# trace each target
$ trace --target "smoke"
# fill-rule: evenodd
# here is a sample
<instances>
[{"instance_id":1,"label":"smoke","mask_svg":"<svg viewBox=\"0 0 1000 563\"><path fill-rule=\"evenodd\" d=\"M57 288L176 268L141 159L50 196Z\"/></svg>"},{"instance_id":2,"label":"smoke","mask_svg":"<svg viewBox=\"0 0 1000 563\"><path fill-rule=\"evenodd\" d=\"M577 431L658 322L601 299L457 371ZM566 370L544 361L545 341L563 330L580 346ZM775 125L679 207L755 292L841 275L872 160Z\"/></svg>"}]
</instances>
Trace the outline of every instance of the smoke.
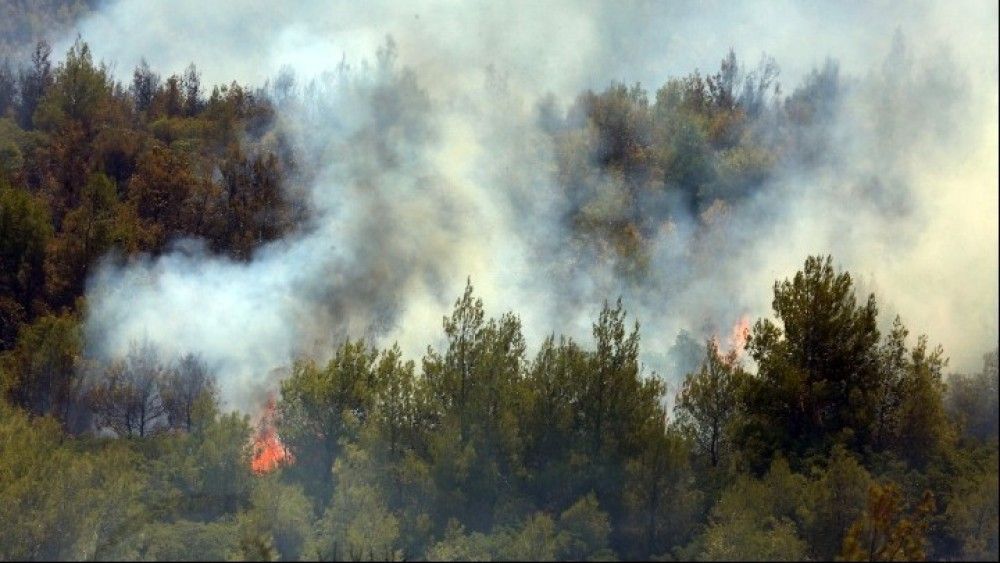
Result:
<instances>
[{"instance_id":1,"label":"smoke","mask_svg":"<svg viewBox=\"0 0 1000 563\"><path fill-rule=\"evenodd\" d=\"M622 295L629 311L642 322L646 364L674 379L682 359L665 357L683 330L698 338L727 334L739 317L769 315L772 282L793 274L808 254L829 253L880 298L886 322L897 312L911 329L943 344L957 369L972 369L998 338L997 145L997 7L989 3L685 3L526 3L522 5L432 2L414 4L301 2L282 7L269 2L110 2L76 30L124 81L141 56L162 72L178 71L194 60L207 82L261 82L292 69L298 94L279 103L276 134L290 139L302 167L294 182L306 188L313 219L300 232L264 246L246 263L210 255L195 241L180 241L165 255L124 264L106 261L88 281L88 342L98 356L120 354L131 340L147 338L168 352L198 351L219 370L222 393L231 406L252 408L275 382L275 372L300 355L323 355L345 337L365 337L385 345L396 341L413 358L440 338L441 321L469 276L492 314L511 309L520 314L530 343L555 330L585 340L602 301ZM746 61L768 52L781 65L783 90L826 101L827 117L789 141L798 148L751 197L688 215L664 205L663 228L649 243L649 271L640 279L623 275L614 262L576 239L564 218L573 204L556 182L556 155L540 114L546 93L560 116L582 88L604 89L612 80L640 81L653 91L669 77L714 70L730 45ZM761 123L755 134L766 140L788 133L777 123ZM662 202L647 201L654 216Z\"/></svg>"}]
</instances>

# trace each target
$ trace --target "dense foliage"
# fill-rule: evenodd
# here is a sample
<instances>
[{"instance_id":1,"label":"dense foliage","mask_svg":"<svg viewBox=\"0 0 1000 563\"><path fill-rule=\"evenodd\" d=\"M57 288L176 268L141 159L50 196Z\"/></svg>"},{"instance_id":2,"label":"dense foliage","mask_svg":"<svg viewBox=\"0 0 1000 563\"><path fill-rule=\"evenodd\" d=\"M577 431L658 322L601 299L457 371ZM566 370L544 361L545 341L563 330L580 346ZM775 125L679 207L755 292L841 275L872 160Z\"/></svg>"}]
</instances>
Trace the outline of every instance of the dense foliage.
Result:
<instances>
[{"instance_id":1,"label":"dense foliage","mask_svg":"<svg viewBox=\"0 0 1000 563\"><path fill-rule=\"evenodd\" d=\"M859 300L850 274L836 270L830 258L809 257L798 274L773 286L773 318L756 321L744 349L724 354L712 340L699 349L704 360L684 380L673 412L666 411L666 385L640 364L640 332L619 303L604 305L588 343L554 335L539 343L526 343L516 313L488 318L470 283L442 324L444 343L415 362L364 341L345 341L325 363L304 359L294 364L275 398L273 418L287 457L270 473L251 470L255 427L247 415L220 412L215 375L199 357L167 358L140 342L124 357L102 364L86 356L81 324L84 282L98 260L160 253L187 235L207 240L207 251L246 260L256 247L294 231L304 213L285 181L295 166L280 136L268 135L275 112L267 96L236 84L204 91L196 67L165 79L141 64L128 88L114 81L81 41L55 66L44 42L22 68L0 63L0 492L0 558L5 559L687 559L998 559L997 352L986 356L982 373L945 378L945 354L922 337L913 342L899 320L883 332L874 296ZM543 113L558 154L560 183L577 203L568 220L587 241L613 249L629 268L642 265L643 241L662 226L650 209L678 205L698 214L750 194L786 152L815 150L797 125L765 138L756 125L763 118L805 123L824 112L822 90L837 79L835 66L815 74L805 88L780 103L769 95L773 75L769 63L745 75L730 55L717 75L670 81L650 104L639 86L583 94L564 118Z\"/></svg>"}]
</instances>

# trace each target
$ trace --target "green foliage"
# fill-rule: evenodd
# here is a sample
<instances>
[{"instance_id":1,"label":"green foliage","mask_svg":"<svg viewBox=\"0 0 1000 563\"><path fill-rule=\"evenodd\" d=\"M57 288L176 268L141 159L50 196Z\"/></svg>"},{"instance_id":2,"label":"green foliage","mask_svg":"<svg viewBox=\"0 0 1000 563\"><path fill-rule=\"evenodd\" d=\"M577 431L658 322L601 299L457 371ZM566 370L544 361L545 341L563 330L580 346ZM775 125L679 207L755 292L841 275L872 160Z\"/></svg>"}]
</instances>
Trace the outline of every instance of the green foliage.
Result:
<instances>
[{"instance_id":1,"label":"green foliage","mask_svg":"<svg viewBox=\"0 0 1000 563\"><path fill-rule=\"evenodd\" d=\"M330 468L346 442L356 440L361 426L367 419L375 397L376 374L373 368L377 358L376 351L359 341L344 343L325 367L321 368L311 361L297 362L290 376L282 382L278 430L284 444L297 461L289 470L292 476L304 484L313 498L329 498L331 481Z\"/></svg>"},{"instance_id":2,"label":"green foliage","mask_svg":"<svg viewBox=\"0 0 1000 563\"><path fill-rule=\"evenodd\" d=\"M83 338L77 320L71 316L42 316L34 323L22 329L14 348L0 357L3 373L8 374L8 378L0 380L8 400L35 415L52 415L70 429L77 429L84 410L83 383L81 379Z\"/></svg>"},{"instance_id":3,"label":"green foliage","mask_svg":"<svg viewBox=\"0 0 1000 563\"><path fill-rule=\"evenodd\" d=\"M139 498L144 485L144 476L136 469L139 460L124 445L112 443L98 445L92 452L83 453L64 443L61 431L51 419L28 420L27 416L0 403L0 499L0 527L5 531L0 546L0 557L6 560L29 559L87 559L131 556L128 547L144 518Z\"/></svg>"},{"instance_id":4,"label":"green foliage","mask_svg":"<svg viewBox=\"0 0 1000 563\"><path fill-rule=\"evenodd\" d=\"M716 468L730 448L733 421L740 415L739 411L742 389L746 384L746 375L736 363L736 350L726 358L722 357L715 342L709 341L706 346L707 354L699 372L687 375L677 400L677 422L679 427L694 440L700 454L706 458L711 467Z\"/></svg>"},{"instance_id":5,"label":"green foliage","mask_svg":"<svg viewBox=\"0 0 1000 563\"><path fill-rule=\"evenodd\" d=\"M805 491L805 507L801 514L803 538L808 542L810 552L816 560L831 560L839 554L843 540L851 526L862 514L866 506L868 491L872 483L872 476L857 460L842 447L835 447L825 468L817 469Z\"/></svg>"},{"instance_id":6,"label":"green foliage","mask_svg":"<svg viewBox=\"0 0 1000 563\"><path fill-rule=\"evenodd\" d=\"M739 559L803 559L807 551L807 545L799 536L797 526L801 501L798 497L805 488L806 480L803 476L791 472L786 461L777 459L763 479L759 480L746 476L740 476L732 486L725 491L711 512L708 527L699 542L702 552L701 558L712 560Z\"/></svg>"},{"instance_id":7,"label":"green foliage","mask_svg":"<svg viewBox=\"0 0 1000 563\"><path fill-rule=\"evenodd\" d=\"M996 472L997 460L995 454L982 472L960 482L956 488L957 492L949 502L944 514L946 528L949 534L956 539L960 546L957 556L962 559L985 561L996 560L1000 551L998 506L1000 506L1000 491L998 491L998 476Z\"/></svg>"},{"instance_id":8,"label":"green foliage","mask_svg":"<svg viewBox=\"0 0 1000 563\"><path fill-rule=\"evenodd\" d=\"M47 90L35 112L33 121L38 128L47 131L53 131L74 125L90 130L99 119L98 112L102 110L111 94L112 86L105 70L94 65L89 46L78 39L67 53L64 62L59 65L55 72L53 86Z\"/></svg>"},{"instance_id":9,"label":"green foliage","mask_svg":"<svg viewBox=\"0 0 1000 563\"><path fill-rule=\"evenodd\" d=\"M168 362L150 345L135 344L127 356L102 365L82 359L82 342L75 316L45 316L22 330L15 347L3 355L4 390L16 406L1 406L0 524L18 532L0 544L4 557L188 559L201 555L237 559L575 559L880 559L934 557L992 558L997 552L995 444L974 439L963 448L946 413L941 350L929 351L924 337L908 349L906 329L898 321L884 339L874 329L874 300L861 308L854 303L848 275L834 275L829 260L810 259L795 279L776 286L775 309L784 326L758 321L750 345L759 371L751 373L709 341L700 371L688 375L678 396L675 423L666 424L663 383L640 372L638 326L629 327L622 304L605 305L593 327L593 348L551 335L529 363L517 316L488 318L470 283L443 324L444 347L426 352L420 374L395 346L381 352L363 341L346 341L324 366L307 359L295 363L276 403L277 434L293 456L291 463L264 475L251 472L252 430L247 416L220 414L213 375L195 355ZM67 436L82 373L97 375L87 394L95 424L130 440ZM867 386L865 401L826 392L834 384ZM818 420L827 426L812 432L798 427L802 420ZM977 408L952 399L954 409Z\"/></svg>"},{"instance_id":10,"label":"green foliage","mask_svg":"<svg viewBox=\"0 0 1000 563\"><path fill-rule=\"evenodd\" d=\"M53 233L47 207L43 202L24 190L7 186L5 180L0 176L0 350L7 349L13 345L19 325L29 321L36 308L36 300L41 297L44 286L44 276L43 267L46 247Z\"/></svg>"},{"instance_id":11,"label":"green foliage","mask_svg":"<svg viewBox=\"0 0 1000 563\"><path fill-rule=\"evenodd\" d=\"M984 356L984 364L981 372L971 376L956 374L949 378L946 403L949 413L961 429L963 437L985 443L991 443L996 447L1000 433L1000 415L998 409L999 394L998 383L998 353L995 349L993 352Z\"/></svg>"},{"instance_id":12,"label":"green foliage","mask_svg":"<svg viewBox=\"0 0 1000 563\"><path fill-rule=\"evenodd\" d=\"M399 541L399 528L397 519L389 510L378 487L370 481L374 470L365 452L350 445L343 456L334 463L333 472L336 483L332 500L319 526L318 554L321 560L363 560L399 560L402 554L398 547Z\"/></svg>"},{"instance_id":13,"label":"green foliage","mask_svg":"<svg viewBox=\"0 0 1000 563\"><path fill-rule=\"evenodd\" d=\"M758 384L752 387L750 401L754 406L743 437L744 443L757 442L764 450L762 457L777 450L804 457L827 452L836 443L857 448L871 437L878 385L877 350L879 339L876 302L872 295L863 306L856 303L849 273L835 273L830 258L810 257L794 279L775 284L773 307L782 327L767 319L756 322L747 346L758 367Z\"/></svg>"},{"instance_id":14,"label":"green foliage","mask_svg":"<svg viewBox=\"0 0 1000 563\"><path fill-rule=\"evenodd\" d=\"M163 78L142 62L126 90L79 40L58 64L40 42L20 73L0 62L0 498L0 559L537 559L788 559L997 558L997 352L978 375L943 378L947 359L922 336L911 346L901 321L880 335L875 299L857 302L851 275L835 271L831 258L810 257L799 274L774 286L774 318L757 321L749 342L749 368L684 334L664 356L684 381L669 425L664 380L641 369L639 326L628 321L622 303L604 304L587 343L552 335L530 357L519 318L512 312L491 319L469 283L442 324L444 338L415 363L394 346L381 351L365 341L345 341L322 363L306 357L293 364L276 401L276 431L294 460L266 475L251 472L252 432L249 416L221 413L214 375L196 356L162 357L153 347L136 344L127 356L99 363L88 357L81 327L84 283L98 260L155 256L181 237L201 237L207 252L247 261L257 248L292 231L303 216L285 181L295 170L266 96L237 84L207 88L195 68ZM746 70L730 52L715 74L671 79L651 97L638 84L582 94L563 118L549 105L545 115L574 241L630 276L643 276L652 260L646 243L671 227L671 215L689 213L706 226L724 216L729 203L753 195L782 161L823 159L825 138L817 129L833 111L840 78L831 62L784 101L772 96L773 62ZM385 104L401 118L403 136L425 133L417 115L431 103L408 74L399 72L391 84L414 95ZM395 150L357 138L376 166L388 166ZM378 72L391 75L395 52L391 43L379 54Z\"/></svg>"},{"instance_id":15,"label":"green foliage","mask_svg":"<svg viewBox=\"0 0 1000 563\"><path fill-rule=\"evenodd\" d=\"M500 493L511 486L521 471L521 442L518 419L522 398L519 387L523 378L525 347L519 319L511 314L485 321L481 300L473 298L471 282L456 304L454 314L442 322L448 346L444 353L429 350L423 361L423 372L427 383L433 416L440 428L429 443L433 476L438 490L448 498L445 508L470 525L488 528Z\"/></svg>"},{"instance_id":16,"label":"green foliage","mask_svg":"<svg viewBox=\"0 0 1000 563\"><path fill-rule=\"evenodd\" d=\"M235 555L237 559L250 560L268 559L299 560L312 548L312 536L313 516L310 503L298 487L282 484L273 476L256 479L251 494L251 507L237 515L238 543Z\"/></svg>"},{"instance_id":17,"label":"green foliage","mask_svg":"<svg viewBox=\"0 0 1000 563\"><path fill-rule=\"evenodd\" d=\"M171 523L160 523L148 527L137 559L149 561L188 561L225 560L238 551L235 539L239 537L237 528L231 521L223 520L208 523L181 520Z\"/></svg>"},{"instance_id":18,"label":"green foliage","mask_svg":"<svg viewBox=\"0 0 1000 563\"><path fill-rule=\"evenodd\" d=\"M608 547L611 529L611 525L607 514L601 510L595 495L589 494L579 500L567 509L560 515L558 524L562 534L559 555L561 559L578 560L592 560L610 554Z\"/></svg>"},{"instance_id":19,"label":"green foliage","mask_svg":"<svg viewBox=\"0 0 1000 563\"><path fill-rule=\"evenodd\" d=\"M13 346L19 329L44 313L76 309L91 267L108 253L120 259L163 252L171 242L184 237L202 237L210 251L247 260L257 247L290 231L301 217L283 184L290 163L273 152L277 144L262 139L274 114L265 98L234 84L207 100L195 67L162 83L147 66L137 69L142 88L124 89L103 64L95 62L89 46L79 38L56 65L46 42L39 42L21 71L15 75L16 62L0 61L0 146L0 352ZM36 11L21 5L14 10L15 16Z\"/></svg>"},{"instance_id":20,"label":"green foliage","mask_svg":"<svg viewBox=\"0 0 1000 563\"><path fill-rule=\"evenodd\" d=\"M118 201L117 190L110 178L100 173L90 176L80 195L79 205L64 215L61 231L49 248L46 266L47 290L53 303L69 302L76 296L82 294L87 274L91 265L114 248L125 253L135 249L138 242L135 238L134 221L130 209Z\"/></svg>"},{"instance_id":21,"label":"green foliage","mask_svg":"<svg viewBox=\"0 0 1000 563\"><path fill-rule=\"evenodd\" d=\"M779 136L758 133L769 120L789 123L794 134L808 128L812 121L792 121L789 117L805 103L786 109L770 103L776 96L777 66L766 57L753 71L742 66L731 50L715 74L705 77L696 72L682 79L672 78L656 92L654 102L640 85L615 84L598 94L590 91L580 94L561 120L550 106L546 112L547 128L552 134L558 170L557 179L572 206L569 222L583 242L617 265L622 274L643 277L648 266L648 242L671 223L672 215L698 214L719 203L744 199L767 181L783 156L814 143L788 142ZM811 100L810 93L797 93L800 100Z\"/></svg>"}]
</instances>

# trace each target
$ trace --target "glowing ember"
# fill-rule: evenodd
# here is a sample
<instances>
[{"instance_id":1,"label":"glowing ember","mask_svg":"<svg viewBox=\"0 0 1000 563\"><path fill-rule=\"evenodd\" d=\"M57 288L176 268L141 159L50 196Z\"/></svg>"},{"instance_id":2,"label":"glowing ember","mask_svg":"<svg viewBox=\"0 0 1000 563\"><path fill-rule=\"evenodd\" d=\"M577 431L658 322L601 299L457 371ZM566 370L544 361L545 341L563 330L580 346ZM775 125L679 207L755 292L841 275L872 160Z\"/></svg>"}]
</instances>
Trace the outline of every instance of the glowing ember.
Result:
<instances>
[{"instance_id":1,"label":"glowing ember","mask_svg":"<svg viewBox=\"0 0 1000 563\"><path fill-rule=\"evenodd\" d=\"M282 464L292 462L292 458L281 442L277 434L274 423L275 407L274 399L270 399L266 406L253 441L253 455L251 463L251 468L254 473L261 474L272 471Z\"/></svg>"}]
</instances>

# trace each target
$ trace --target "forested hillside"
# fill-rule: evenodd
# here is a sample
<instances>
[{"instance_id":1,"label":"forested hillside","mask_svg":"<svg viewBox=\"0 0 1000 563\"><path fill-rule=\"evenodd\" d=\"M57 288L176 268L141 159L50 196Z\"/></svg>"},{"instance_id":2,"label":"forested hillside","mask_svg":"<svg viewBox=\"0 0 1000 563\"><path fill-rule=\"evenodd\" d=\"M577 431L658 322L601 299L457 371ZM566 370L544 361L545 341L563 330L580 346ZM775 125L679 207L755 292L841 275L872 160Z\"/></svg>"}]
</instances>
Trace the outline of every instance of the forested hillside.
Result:
<instances>
[{"instance_id":1,"label":"forested hillside","mask_svg":"<svg viewBox=\"0 0 1000 563\"><path fill-rule=\"evenodd\" d=\"M880 322L880 304L829 256L809 256L795 275L751 290L773 296L772 312L726 343L715 337L695 346L700 363L675 390L641 363L639 352L672 344L642 339L641 325L612 294L592 324L592 338L579 341L556 333L538 342L525 339L519 310L489 317L471 279L440 326L418 327L428 346L420 358L353 334L317 359L307 355L288 367L278 392L256 412L225 412L218 388L223 374L194 351L176 358L137 338L128 354L108 360L90 355L84 326L87 282L101 263L131 263L203 240L205 253L245 264L263 247L312 228L310 204L300 185L310 175L279 122L282 81L262 86L204 84L194 64L181 75L163 75L143 62L123 84L79 40L63 55L39 41L28 58L0 60L0 546L0 559L192 559L277 560L694 559L994 560L998 559L998 351L987 352L979 373L949 374L946 351L896 322ZM638 85L581 93L565 111L548 99L538 105L539 122L555 157L554 184L571 203L562 217L567 247L609 260L625 279L642 280L654 260L649 244L683 212L707 225L754 195L778 167L823 162L839 73L829 62L787 96L776 89L773 61L744 69L731 51L714 74L677 77L651 94ZM375 90L389 109L376 117L392 135L356 138L390 169L401 158L391 141L414 133L413 106L424 102L406 72L392 78L413 97Z\"/></svg>"}]
</instances>

